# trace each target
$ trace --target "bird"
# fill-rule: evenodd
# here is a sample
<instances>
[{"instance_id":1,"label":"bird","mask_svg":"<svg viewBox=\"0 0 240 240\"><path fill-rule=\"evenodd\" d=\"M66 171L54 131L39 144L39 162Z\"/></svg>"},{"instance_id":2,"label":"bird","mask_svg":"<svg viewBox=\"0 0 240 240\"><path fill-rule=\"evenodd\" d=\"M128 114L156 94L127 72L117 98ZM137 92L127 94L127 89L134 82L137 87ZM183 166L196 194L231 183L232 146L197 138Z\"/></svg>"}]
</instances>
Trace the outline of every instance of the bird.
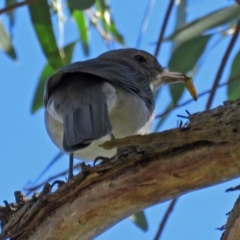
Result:
<instances>
[{"instance_id":1,"label":"bird","mask_svg":"<svg viewBox=\"0 0 240 240\"><path fill-rule=\"evenodd\" d=\"M153 55L145 51L132 48L127 48L108 51L92 59L73 63L66 66L59 70L46 81L44 93L44 103L45 109L44 116L46 129L48 134L55 145L62 151L70 155L74 153L74 157L86 161L93 160L100 156L108 158L112 157L117 153L117 149L107 150L100 147L103 142L116 138L121 138L138 134L144 135L150 133L152 124L155 117L155 100L157 92L163 84L169 84L179 82L184 82L188 77L184 74L176 72L172 72L162 66Z\"/></svg>"}]
</instances>

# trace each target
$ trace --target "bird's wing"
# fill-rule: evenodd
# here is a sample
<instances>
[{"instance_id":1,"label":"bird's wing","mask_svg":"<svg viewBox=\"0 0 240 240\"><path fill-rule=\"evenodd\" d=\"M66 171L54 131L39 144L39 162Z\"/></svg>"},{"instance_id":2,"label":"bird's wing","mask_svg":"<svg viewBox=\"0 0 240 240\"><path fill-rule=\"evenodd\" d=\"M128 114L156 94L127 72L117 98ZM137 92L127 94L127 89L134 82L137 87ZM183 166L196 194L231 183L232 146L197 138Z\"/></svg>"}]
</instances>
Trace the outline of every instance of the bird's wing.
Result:
<instances>
[{"instance_id":1,"label":"bird's wing","mask_svg":"<svg viewBox=\"0 0 240 240\"><path fill-rule=\"evenodd\" d=\"M154 97L149 85L149 82L141 72L136 70L125 64L114 62L108 61L104 59L99 58L95 58L87 61L81 62L77 62L66 66L49 78L47 83L45 87L44 99L45 107L48 100L53 90L58 84L61 80L65 74L77 72L80 73L86 73L94 75L102 78L103 79L116 86L119 86L132 93L140 97L145 101L146 105L152 108L154 105Z\"/></svg>"}]
</instances>

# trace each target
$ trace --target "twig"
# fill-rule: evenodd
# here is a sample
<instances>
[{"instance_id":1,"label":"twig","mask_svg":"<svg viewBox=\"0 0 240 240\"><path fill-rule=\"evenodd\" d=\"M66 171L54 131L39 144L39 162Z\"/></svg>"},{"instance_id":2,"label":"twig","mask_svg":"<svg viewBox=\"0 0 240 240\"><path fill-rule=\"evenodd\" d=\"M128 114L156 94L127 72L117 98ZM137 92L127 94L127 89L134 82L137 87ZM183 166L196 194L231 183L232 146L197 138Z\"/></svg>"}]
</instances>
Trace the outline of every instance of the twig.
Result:
<instances>
[{"instance_id":1,"label":"twig","mask_svg":"<svg viewBox=\"0 0 240 240\"><path fill-rule=\"evenodd\" d=\"M157 44L154 55L156 58L159 53L161 45L164 35L165 31L170 15L171 11L172 11L173 5L175 1L176 0L170 0L169 3L167 11L165 15L164 21L161 29Z\"/></svg>"},{"instance_id":2,"label":"twig","mask_svg":"<svg viewBox=\"0 0 240 240\"><path fill-rule=\"evenodd\" d=\"M86 14L90 21L90 22L96 29L100 35L106 42L110 41L118 43L116 39L115 38L115 37L108 35L101 26L101 25L98 24L98 22L95 22L93 10L92 12L92 9L89 9L85 11Z\"/></svg>"},{"instance_id":3,"label":"twig","mask_svg":"<svg viewBox=\"0 0 240 240\"><path fill-rule=\"evenodd\" d=\"M66 170L61 172L51 177L50 177L46 180L39 184L32 187L26 187L25 186L24 191L26 191L26 195L28 195L36 191L38 191L36 190L42 187L48 182L52 181L56 179L59 179L59 177L67 176L65 175L68 173L68 169ZM80 164L78 164L74 166L74 169L80 169Z\"/></svg>"},{"instance_id":4,"label":"twig","mask_svg":"<svg viewBox=\"0 0 240 240\"><path fill-rule=\"evenodd\" d=\"M33 182L32 185L35 185L44 174L58 161L64 154L63 152L59 151L57 154L49 163L39 175Z\"/></svg>"},{"instance_id":5,"label":"twig","mask_svg":"<svg viewBox=\"0 0 240 240\"><path fill-rule=\"evenodd\" d=\"M40 0L25 0L27 1L18 2L14 4L12 4L4 8L0 9L0 14L8 12L20 7L34 3Z\"/></svg>"},{"instance_id":6,"label":"twig","mask_svg":"<svg viewBox=\"0 0 240 240\"><path fill-rule=\"evenodd\" d=\"M167 219L168 221L170 215L173 210L175 205L178 198L173 198L171 202L161 222L158 230L154 239L155 240L159 240L162 233L167 222Z\"/></svg>"},{"instance_id":7,"label":"twig","mask_svg":"<svg viewBox=\"0 0 240 240\"><path fill-rule=\"evenodd\" d=\"M141 43L143 35L147 27L149 18L154 4L155 2L155 0L150 0L148 3L144 16L142 22L141 27L139 32L137 41L136 46L136 48L140 48Z\"/></svg>"},{"instance_id":8,"label":"twig","mask_svg":"<svg viewBox=\"0 0 240 240\"><path fill-rule=\"evenodd\" d=\"M211 90L208 101L206 105L206 110L209 110L212 104L213 98L214 96L223 72L228 59L235 43L237 39L239 31L240 31L240 20L239 20L236 27L235 31L228 46L226 51L222 59L222 61L219 68L213 84L212 90Z\"/></svg>"}]
</instances>

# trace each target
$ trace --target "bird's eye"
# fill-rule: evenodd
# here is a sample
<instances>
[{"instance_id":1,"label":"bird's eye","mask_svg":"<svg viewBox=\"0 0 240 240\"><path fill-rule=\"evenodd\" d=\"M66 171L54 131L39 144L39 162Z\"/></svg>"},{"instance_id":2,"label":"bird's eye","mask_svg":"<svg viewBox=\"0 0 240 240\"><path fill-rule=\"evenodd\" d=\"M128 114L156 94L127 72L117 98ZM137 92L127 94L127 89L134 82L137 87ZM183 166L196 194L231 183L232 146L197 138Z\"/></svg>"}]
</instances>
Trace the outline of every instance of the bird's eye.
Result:
<instances>
[{"instance_id":1,"label":"bird's eye","mask_svg":"<svg viewBox=\"0 0 240 240\"><path fill-rule=\"evenodd\" d=\"M147 61L146 58L141 55L135 55L134 58L136 60L139 62L144 63Z\"/></svg>"}]
</instances>

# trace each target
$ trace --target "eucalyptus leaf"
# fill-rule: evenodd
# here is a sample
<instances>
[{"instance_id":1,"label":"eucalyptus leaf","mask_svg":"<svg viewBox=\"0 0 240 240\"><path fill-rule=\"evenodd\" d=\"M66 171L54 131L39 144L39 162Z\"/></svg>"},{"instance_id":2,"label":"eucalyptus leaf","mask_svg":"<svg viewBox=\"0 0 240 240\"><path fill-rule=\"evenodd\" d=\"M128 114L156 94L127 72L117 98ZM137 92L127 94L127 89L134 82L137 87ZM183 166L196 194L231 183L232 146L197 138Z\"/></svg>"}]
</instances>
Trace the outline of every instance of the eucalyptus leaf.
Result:
<instances>
[{"instance_id":1,"label":"eucalyptus leaf","mask_svg":"<svg viewBox=\"0 0 240 240\"><path fill-rule=\"evenodd\" d=\"M42 72L38 81L38 85L37 86L34 94L34 98L32 102L31 111L31 113L34 113L43 106L43 99L44 87L46 82L49 77L55 73L55 69L52 68L48 62L48 64L47 63L42 71ZM71 62L73 50L75 45L76 45L76 42L72 42L64 47L63 49L64 55L65 53L64 64L68 64Z\"/></svg>"},{"instance_id":2,"label":"eucalyptus leaf","mask_svg":"<svg viewBox=\"0 0 240 240\"><path fill-rule=\"evenodd\" d=\"M97 2L96 0L96 5L98 12L99 13L98 18L101 22L101 25L103 29L107 36L108 33L109 35L110 30L109 25L111 16L110 13L109 8L107 6L105 1L103 0L98 0ZM107 15L107 19L106 17Z\"/></svg>"},{"instance_id":3,"label":"eucalyptus leaf","mask_svg":"<svg viewBox=\"0 0 240 240\"><path fill-rule=\"evenodd\" d=\"M124 44L124 39L123 37L116 28L114 20L112 18L110 9L106 1L102 0L98 0L96 3L97 8L100 14L99 17L102 26L104 31L105 31L106 35L110 34L118 43L123 44Z\"/></svg>"},{"instance_id":4,"label":"eucalyptus leaf","mask_svg":"<svg viewBox=\"0 0 240 240\"><path fill-rule=\"evenodd\" d=\"M166 38L163 40L170 40L174 41L183 42L195 37L201 34L205 31L228 23L240 17L240 6L236 4L235 5L221 9L206 15L191 22L183 26Z\"/></svg>"},{"instance_id":5,"label":"eucalyptus leaf","mask_svg":"<svg viewBox=\"0 0 240 240\"><path fill-rule=\"evenodd\" d=\"M178 4L176 14L176 18L175 27L174 31L176 31L181 27L185 25L186 21L186 17L187 1L185 0L181 0ZM173 52L177 47L180 43L175 41L172 41L171 54L173 53Z\"/></svg>"},{"instance_id":6,"label":"eucalyptus leaf","mask_svg":"<svg viewBox=\"0 0 240 240\"><path fill-rule=\"evenodd\" d=\"M163 123L164 123L168 116L168 114L164 115L160 117L157 117L156 115L155 122L156 120L155 126L153 130L153 132L157 132L160 128ZM175 105L173 101L171 101L165 109L164 112L171 110L170 111L174 108Z\"/></svg>"},{"instance_id":7,"label":"eucalyptus leaf","mask_svg":"<svg viewBox=\"0 0 240 240\"><path fill-rule=\"evenodd\" d=\"M73 17L78 27L80 36L81 39L80 39L85 56L88 56L89 54L89 39L88 28L87 26L85 17L83 12L82 11L74 10L72 14Z\"/></svg>"},{"instance_id":8,"label":"eucalyptus leaf","mask_svg":"<svg viewBox=\"0 0 240 240\"><path fill-rule=\"evenodd\" d=\"M0 23L0 50L4 52L10 57L15 60L17 59L15 51L13 46L11 42L11 38L10 38L1 22Z\"/></svg>"},{"instance_id":9,"label":"eucalyptus leaf","mask_svg":"<svg viewBox=\"0 0 240 240\"><path fill-rule=\"evenodd\" d=\"M64 56L65 54L63 61L64 59L64 65L70 64L71 63L73 51L76 44L76 41L73 42L67 45L63 48Z\"/></svg>"},{"instance_id":10,"label":"eucalyptus leaf","mask_svg":"<svg viewBox=\"0 0 240 240\"><path fill-rule=\"evenodd\" d=\"M51 67L56 70L62 67L63 66L63 62L61 58L60 54L56 41L52 25L50 11L47 0L42 0L28 6L30 14L31 20L38 38L38 40L45 55Z\"/></svg>"},{"instance_id":11,"label":"eucalyptus leaf","mask_svg":"<svg viewBox=\"0 0 240 240\"><path fill-rule=\"evenodd\" d=\"M175 28L176 30L183 26L185 24L186 20L187 2L188 4L187 0L181 0L177 2L179 3L178 4L176 14L176 19Z\"/></svg>"},{"instance_id":12,"label":"eucalyptus leaf","mask_svg":"<svg viewBox=\"0 0 240 240\"><path fill-rule=\"evenodd\" d=\"M185 0L181 0L177 8L176 14L176 18L175 29L176 30L183 26L185 24L186 18L187 1ZM175 84L169 86L171 97L172 95L172 103L167 107L173 107L178 101L182 95L184 91L184 87L183 84L177 84L175 87ZM174 66L175 62L176 63L175 59L173 59L173 55L174 53L179 51L176 51L177 48L181 49L180 44L182 44L175 41L173 41L172 44L171 53L172 57L169 62L170 69L174 69L178 67ZM166 118L164 116L159 123L159 128L163 122L164 122ZM179 71L181 70L177 70L175 71Z\"/></svg>"},{"instance_id":13,"label":"eucalyptus leaf","mask_svg":"<svg viewBox=\"0 0 240 240\"><path fill-rule=\"evenodd\" d=\"M191 71L196 64L199 59L202 55L212 35L207 35L203 36L199 36L182 43L175 49L169 61L168 65L170 70L186 73L189 71Z\"/></svg>"},{"instance_id":14,"label":"eucalyptus leaf","mask_svg":"<svg viewBox=\"0 0 240 240\"><path fill-rule=\"evenodd\" d=\"M96 2L97 6L98 4L99 6L103 12L108 9L108 5L106 0L97 0Z\"/></svg>"},{"instance_id":15,"label":"eucalyptus leaf","mask_svg":"<svg viewBox=\"0 0 240 240\"><path fill-rule=\"evenodd\" d=\"M184 92L185 88L184 84L182 83L177 83L175 84L169 85L169 88L172 99L174 105L176 105L182 96Z\"/></svg>"},{"instance_id":16,"label":"eucalyptus leaf","mask_svg":"<svg viewBox=\"0 0 240 240\"><path fill-rule=\"evenodd\" d=\"M237 81L231 82L228 85L227 92L228 90L228 99L231 100L235 100L239 98L240 96L240 50L236 55L232 63L231 70L231 72L229 76L229 79L239 76L239 79Z\"/></svg>"},{"instance_id":17,"label":"eucalyptus leaf","mask_svg":"<svg viewBox=\"0 0 240 240\"><path fill-rule=\"evenodd\" d=\"M124 39L122 35L120 34L116 28L114 21L111 19L110 26L110 30L112 34L118 43L119 42L120 44L124 44Z\"/></svg>"},{"instance_id":18,"label":"eucalyptus leaf","mask_svg":"<svg viewBox=\"0 0 240 240\"><path fill-rule=\"evenodd\" d=\"M68 3L71 8L75 10L85 10L89 8L93 5L95 4L95 0L68 0Z\"/></svg>"},{"instance_id":19,"label":"eucalyptus leaf","mask_svg":"<svg viewBox=\"0 0 240 240\"><path fill-rule=\"evenodd\" d=\"M211 37L211 35L206 35L204 36L199 36L182 43L176 48L172 55L168 65L170 70L176 71L178 72L185 73L185 74L192 70L196 65L199 59L202 55ZM179 84L170 85L170 91L174 104L177 104L181 97L185 89L185 87L183 83L177 83Z\"/></svg>"},{"instance_id":20,"label":"eucalyptus leaf","mask_svg":"<svg viewBox=\"0 0 240 240\"><path fill-rule=\"evenodd\" d=\"M146 231L148 230L148 225L145 215L143 211L141 211L135 214L130 216L129 219L138 226L141 230Z\"/></svg>"},{"instance_id":21,"label":"eucalyptus leaf","mask_svg":"<svg viewBox=\"0 0 240 240\"><path fill-rule=\"evenodd\" d=\"M46 64L46 65L42 71L41 75L39 79L37 87L35 91L34 97L32 103L31 109L31 113L34 113L43 106L43 98L44 88L46 81L49 77L50 76L54 74L55 70L48 64Z\"/></svg>"}]
</instances>

